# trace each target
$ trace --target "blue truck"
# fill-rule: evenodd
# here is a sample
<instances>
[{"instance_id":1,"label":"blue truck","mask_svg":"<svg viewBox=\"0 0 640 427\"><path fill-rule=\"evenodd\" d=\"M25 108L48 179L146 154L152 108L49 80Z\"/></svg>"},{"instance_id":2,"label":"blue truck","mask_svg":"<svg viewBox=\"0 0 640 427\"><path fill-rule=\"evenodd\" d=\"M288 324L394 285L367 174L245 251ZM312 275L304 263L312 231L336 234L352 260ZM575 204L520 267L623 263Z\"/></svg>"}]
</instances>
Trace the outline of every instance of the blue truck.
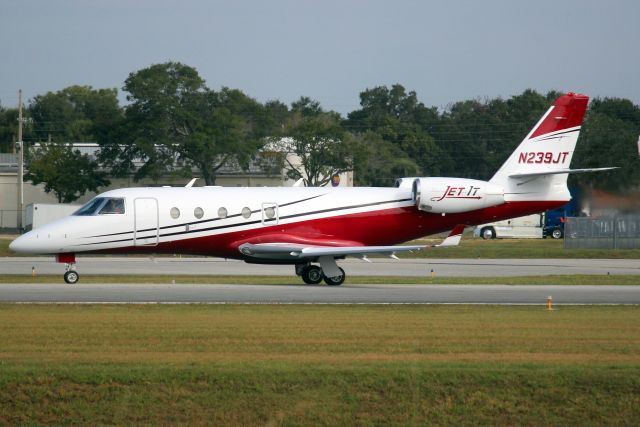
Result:
<instances>
[{"instance_id":1,"label":"blue truck","mask_svg":"<svg viewBox=\"0 0 640 427\"><path fill-rule=\"evenodd\" d=\"M572 198L567 204L557 209L546 211L544 215L544 224L542 236L544 238L550 237L557 239L564 237L564 229L565 219L568 217L580 216L579 193L578 188L574 187L569 190L570 191Z\"/></svg>"}]
</instances>

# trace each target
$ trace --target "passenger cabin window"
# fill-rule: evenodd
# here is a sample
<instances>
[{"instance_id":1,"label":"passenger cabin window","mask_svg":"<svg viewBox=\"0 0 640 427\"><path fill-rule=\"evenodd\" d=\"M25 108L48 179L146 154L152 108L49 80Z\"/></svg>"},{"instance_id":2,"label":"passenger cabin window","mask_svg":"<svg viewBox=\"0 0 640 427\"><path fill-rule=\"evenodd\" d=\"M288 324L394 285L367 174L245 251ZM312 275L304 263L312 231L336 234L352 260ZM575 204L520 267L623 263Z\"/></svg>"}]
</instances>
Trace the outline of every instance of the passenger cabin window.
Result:
<instances>
[{"instance_id":1,"label":"passenger cabin window","mask_svg":"<svg viewBox=\"0 0 640 427\"><path fill-rule=\"evenodd\" d=\"M125 208L124 199L120 198L110 198L106 200L104 206L97 212L101 215L108 214L125 214Z\"/></svg>"},{"instance_id":2,"label":"passenger cabin window","mask_svg":"<svg viewBox=\"0 0 640 427\"><path fill-rule=\"evenodd\" d=\"M111 198L99 197L90 201L73 214L77 216L86 216L108 214L125 214L125 204L123 198Z\"/></svg>"},{"instance_id":3,"label":"passenger cabin window","mask_svg":"<svg viewBox=\"0 0 640 427\"><path fill-rule=\"evenodd\" d=\"M274 207L267 207L264 211L267 217L267 218L272 219L275 217L275 211Z\"/></svg>"}]
</instances>

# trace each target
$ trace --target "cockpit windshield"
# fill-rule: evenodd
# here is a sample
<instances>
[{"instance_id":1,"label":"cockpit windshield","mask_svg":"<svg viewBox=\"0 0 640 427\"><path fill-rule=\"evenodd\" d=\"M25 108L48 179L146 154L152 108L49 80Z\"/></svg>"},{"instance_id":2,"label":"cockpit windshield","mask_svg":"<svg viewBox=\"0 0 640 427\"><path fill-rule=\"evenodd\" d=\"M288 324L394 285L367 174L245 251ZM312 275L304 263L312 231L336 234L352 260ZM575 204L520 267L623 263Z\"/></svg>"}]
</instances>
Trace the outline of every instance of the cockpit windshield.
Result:
<instances>
[{"instance_id":1,"label":"cockpit windshield","mask_svg":"<svg viewBox=\"0 0 640 427\"><path fill-rule=\"evenodd\" d=\"M97 213L101 215L106 214L124 214L125 208L124 199L120 198L109 198Z\"/></svg>"},{"instance_id":2,"label":"cockpit windshield","mask_svg":"<svg viewBox=\"0 0 640 427\"><path fill-rule=\"evenodd\" d=\"M123 198L109 198L99 197L93 199L86 204L73 214L77 216L85 216L109 214L125 214L125 204Z\"/></svg>"}]
</instances>

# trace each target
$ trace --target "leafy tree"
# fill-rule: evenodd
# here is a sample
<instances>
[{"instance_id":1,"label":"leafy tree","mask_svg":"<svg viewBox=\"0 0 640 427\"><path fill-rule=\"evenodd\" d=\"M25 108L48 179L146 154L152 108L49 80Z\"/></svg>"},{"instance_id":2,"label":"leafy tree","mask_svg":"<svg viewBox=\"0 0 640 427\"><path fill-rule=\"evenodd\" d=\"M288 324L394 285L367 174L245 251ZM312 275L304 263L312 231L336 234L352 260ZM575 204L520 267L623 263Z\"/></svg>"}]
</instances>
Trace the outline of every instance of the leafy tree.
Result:
<instances>
[{"instance_id":1,"label":"leafy tree","mask_svg":"<svg viewBox=\"0 0 640 427\"><path fill-rule=\"evenodd\" d=\"M298 113L303 117L316 117L324 113L323 109L321 107L319 102L308 97L302 96L301 98L291 104L291 112L295 114Z\"/></svg>"},{"instance_id":2,"label":"leafy tree","mask_svg":"<svg viewBox=\"0 0 640 427\"><path fill-rule=\"evenodd\" d=\"M429 133L438 123L438 113L436 108L428 108L422 103L418 101L416 93L412 91L407 92L403 86L397 84L389 88L383 86L366 90L360 94L361 104L361 109L350 113L345 123L345 127L349 130L360 135L360 139L366 144L374 144L384 142L394 144L396 152L402 152L412 163L417 165L425 174L436 175L442 173L442 166L446 163L445 154ZM363 135L371 131L375 132L381 139L364 138ZM365 151L372 153L379 149L369 146ZM413 169L412 165L405 162L408 169ZM388 147L379 150L385 151Z\"/></svg>"},{"instance_id":3,"label":"leafy tree","mask_svg":"<svg viewBox=\"0 0 640 427\"><path fill-rule=\"evenodd\" d=\"M266 120L266 133L280 132L290 117L290 113L287 105L277 100L270 100L265 103L263 113Z\"/></svg>"},{"instance_id":4,"label":"leafy tree","mask_svg":"<svg viewBox=\"0 0 640 427\"><path fill-rule=\"evenodd\" d=\"M342 128L339 114L332 112L324 112L317 102L303 96L299 101L293 103L291 116L282 134L271 138L272 144L281 145L280 149L284 149L289 154L293 154L301 164L294 162L291 157L285 156L284 160L287 178L296 180L303 179L305 186L325 186L331 179L332 175L353 169L352 168L351 136Z\"/></svg>"},{"instance_id":5,"label":"leafy tree","mask_svg":"<svg viewBox=\"0 0 640 427\"><path fill-rule=\"evenodd\" d=\"M369 131L364 134L359 134L356 141L354 153L354 177L356 185L361 186L391 186L398 177L420 176L421 172L420 167L403 151L396 145L385 140L373 131Z\"/></svg>"},{"instance_id":6,"label":"leafy tree","mask_svg":"<svg viewBox=\"0 0 640 427\"><path fill-rule=\"evenodd\" d=\"M71 86L57 92L52 92L34 97L29 106L29 112L33 120L33 134L35 141L74 142L99 142L107 140L112 137L114 129L119 125L122 119L122 113L119 107L116 89L93 89L89 86Z\"/></svg>"},{"instance_id":7,"label":"leafy tree","mask_svg":"<svg viewBox=\"0 0 640 427\"><path fill-rule=\"evenodd\" d=\"M640 107L626 99L610 98L594 99L591 104L584 123L574 157L573 163L578 167L598 167L619 166L618 170L594 174L583 174L571 178L573 181L583 185L595 185L615 191L637 188L640 184L640 159L637 142L640 134Z\"/></svg>"},{"instance_id":8,"label":"leafy tree","mask_svg":"<svg viewBox=\"0 0 640 427\"><path fill-rule=\"evenodd\" d=\"M197 167L208 185L214 184L218 170L227 164L245 166L258 149L266 131L271 125L262 105L238 90L223 88L218 92L210 90L194 68L174 61L151 66L130 74L123 87L129 94L126 98L131 102L125 109L125 122L121 134L122 139L116 144L107 144L102 148L101 158L119 174L135 172L134 180L147 176L157 179L169 170L191 175L193 167ZM137 169L133 166L135 161L143 161L143 166Z\"/></svg>"},{"instance_id":9,"label":"leafy tree","mask_svg":"<svg viewBox=\"0 0 640 427\"><path fill-rule=\"evenodd\" d=\"M59 203L68 203L73 202L88 191L97 192L99 187L107 186L110 182L106 177L106 173L100 170L97 162L91 159L85 154L81 154L79 150L73 150L71 144L64 144L53 143L49 144L43 144L41 148L30 154L27 159L28 171L24 176L25 180L31 180L35 185L45 183L45 193L53 192L56 196Z\"/></svg>"},{"instance_id":10,"label":"leafy tree","mask_svg":"<svg viewBox=\"0 0 640 427\"><path fill-rule=\"evenodd\" d=\"M12 144L17 140L17 132L18 124L17 120L18 114L18 109L9 109L5 108L0 105L0 152L12 152L13 150Z\"/></svg>"}]
</instances>

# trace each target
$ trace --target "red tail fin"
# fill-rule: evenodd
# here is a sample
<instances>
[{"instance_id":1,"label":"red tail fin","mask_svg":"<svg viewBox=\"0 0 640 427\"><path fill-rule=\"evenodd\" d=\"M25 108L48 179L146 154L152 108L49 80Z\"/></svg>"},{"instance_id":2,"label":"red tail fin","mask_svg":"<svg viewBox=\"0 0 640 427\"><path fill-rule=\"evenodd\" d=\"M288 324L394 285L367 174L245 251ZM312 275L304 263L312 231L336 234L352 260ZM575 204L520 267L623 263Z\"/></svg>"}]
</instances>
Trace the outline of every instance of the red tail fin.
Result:
<instances>
[{"instance_id":1,"label":"red tail fin","mask_svg":"<svg viewBox=\"0 0 640 427\"><path fill-rule=\"evenodd\" d=\"M584 115L586 111L589 98L585 95L577 94L570 92L559 97L547 113L530 134L527 139L531 139L543 135L562 130L576 127L581 125Z\"/></svg>"},{"instance_id":2,"label":"red tail fin","mask_svg":"<svg viewBox=\"0 0 640 427\"><path fill-rule=\"evenodd\" d=\"M512 201L548 200L559 201L570 200L570 195L566 185L568 173L558 173L570 169L570 165L588 103L588 97L570 92L559 97L543 116L489 182L504 189L505 200Z\"/></svg>"}]
</instances>

